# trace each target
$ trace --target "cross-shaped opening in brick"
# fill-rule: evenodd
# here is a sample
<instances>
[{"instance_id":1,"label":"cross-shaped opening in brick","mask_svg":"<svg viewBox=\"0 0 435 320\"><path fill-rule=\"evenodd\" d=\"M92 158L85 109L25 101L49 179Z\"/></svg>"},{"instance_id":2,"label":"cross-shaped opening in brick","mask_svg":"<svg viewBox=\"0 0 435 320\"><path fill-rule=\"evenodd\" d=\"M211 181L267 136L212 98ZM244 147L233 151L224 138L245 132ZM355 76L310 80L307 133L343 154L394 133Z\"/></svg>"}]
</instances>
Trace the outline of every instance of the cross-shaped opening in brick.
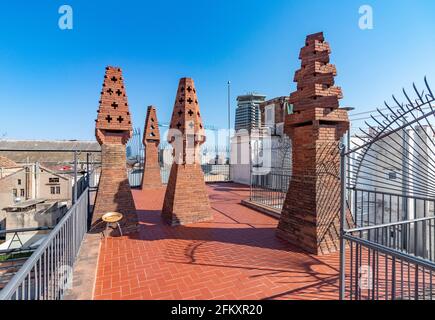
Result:
<instances>
[{"instance_id":1,"label":"cross-shaped opening in brick","mask_svg":"<svg viewBox=\"0 0 435 320\"><path fill-rule=\"evenodd\" d=\"M114 101L111 105L114 109L118 109L117 108L119 105L115 102Z\"/></svg>"},{"instance_id":2,"label":"cross-shaped opening in brick","mask_svg":"<svg viewBox=\"0 0 435 320\"><path fill-rule=\"evenodd\" d=\"M194 113L193 111L189 109L188 113L190 117L191 115L191 118Z\"/></svg>"},{"instance_id":3,"label":"cross-shaped opening in brick","mask_svg":"<svg viewBox=\"0 0 435 320\"><path fill-rule=\"evenodd\" d=\"M181 124L179 121L176 126L177 126L178 130L179 128L180 130Z\"/></svg>"},{"instance_id":4,"label":"cross-shaped opening in brick","mask_svg":"<svg viewBox=\"0 0 435 320\"><path fill-rule=\"evenodd\" d=\"M111 78L111 81L116 82L119 80L114 76Z\"/></svg>"},{"instance_id":5,"label":"cross-shaped opening in brick","mask_svg":"<svg viewBox=\"0 0 435 320\"><path fill-rule=\"evenodd\" d=\"M190 104L194 101L189 97L190 98L186 101Z\"/></svg>"},{"instance_id":6,"label":"cross-shaped opening in brick","mask_svg":"<svg viewBox=\"0 0 435 320\"><path fill-rule=\"evenodd\" d=\"M187 89L188 92L190 93L192 90L193 89L189 86Z\"/></svg>"},{"instance_id":7,"label":"cross-shaped opening in brick","mask_svg":"<svg viewBox=\"0 0 435 320\"><path fill-rule=\"evenodd\" d=\"M180 91L181 89L181 92L184 92L185 88L183 87L181 87Z\"/></svg>"},{"instance_id":8,"label":"cross-shaped opening in brick","mask_svg":"<svg viewBox=\"0 0 435 320\"><path fill-rule=\"evenodd\" d=\"M113 119L110 115L106 115L108 116L104 119L106 119L109 124Z\"/></svg>"},{"instance_id":9,"label":"cross-shaped opening in brick","mask_svg":"<svg viewBox=\"0 0 435 320\"><path fill-rule=\"evenodd\" d=\"M190 121L189 126L192 130L194 127L194 126L193 122L191 122Z\"/></svg>"},{"instance_id":10,"label":"cross-shaped opening in brick","mask_svg":"<svg viewBox=\"0 0 435 320\"><path fill-rule=\"evenodd\" d=\"M181 110L179 110L178 114L180 117L183 113L183 111Z\"/></svg>"},{"instance_id":11,"label":"cross-shaped opening in brick","mask_svg":"<svg viewBox=\"0 0 435 320\"><path fill-rule=\"evenodd\" d=\"M120 115L117 119L118 122L121 123L123 122L124 118L121 116Z\"/></svg>"},{"instance_id":12,"label":"cross-shaped opening in brick","mask_svg":"<svg viewBox=\"0 0 435 320\"><path fill-rule=\"evenodd\" d=\"M184 102L184 100L181 96L179 100L178 100L180 104Z\"/></svg>"},{"instance_id":13,"label":"cross-shaped opening in brick","mask_svg":"<svg viewBox=\"0 0 435 320\"><path fill-rule=\"evenodd\" d=\"M117 95L120 96L122 95L122 92L119 88L116 92Z\"/></svg>"},{"instance_id":14,"label":"cross-shaped opening in brick","mask_svg":"<svg viewBox=\"0 0 435 320\"><path fill-rule=\"evenodd\" d=\"M107 91L107 94L108 92L111 96L113 92L113 91L110 87Z\"/></svg>"}]
</instances>

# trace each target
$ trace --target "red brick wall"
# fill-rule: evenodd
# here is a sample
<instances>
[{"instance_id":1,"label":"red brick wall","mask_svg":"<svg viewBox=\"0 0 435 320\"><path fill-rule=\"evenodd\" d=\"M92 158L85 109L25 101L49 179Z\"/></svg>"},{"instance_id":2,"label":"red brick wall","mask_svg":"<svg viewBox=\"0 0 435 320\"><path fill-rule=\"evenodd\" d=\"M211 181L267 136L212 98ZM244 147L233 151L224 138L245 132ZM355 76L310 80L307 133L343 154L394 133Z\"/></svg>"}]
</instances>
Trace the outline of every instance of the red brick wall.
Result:
<instances>
[{"instance_id":1,"label":"red brick wall","mask_svg":"<svg viewBox=\"0 0 435 320\"><path fill-rule=\"evenodd\" d=\"M160 172L160 166L158 156L158 144L156 143L148 142L145 146L145 154L144 171L142 181L142 189L154 188L158 188L162 187L162 184Z\"/></svg>"},{"instance_id":2,"label":"red brick wall","mask_svg":"<svg viewBox=\"0 0 435 320\"><path fill-rule=\"evenodd\" d=\"M114 211L122 213L124 216L121 225L125 234L127 231L136 231L137 222L137 218L135 206L127 176L126 169L126 152L125 145L121 144L110 144L106 143L102 145L102 168L100 180L96 198L93 216L93 224L98 223L101 216L105 213Z\"/></svg>"},{"instance_id":3,"label":"red brick wall","mask_svg":"<svg viewBox=\"0 0 435 320\"><path fill-rule=\"evenodd\" d=\"M312 253L319 254L332 252L338 250L338 236L340 201L339 158L338 143L335 138L336 132L336 127L323 125L318 127L308 126L295 128L292 135L293 171L277 232L278 236L295 244Z\"/></svg>"},{"instance_id":4,"label":"red brick wall","mask_svg":"<svg viewBox=\"0 0 435 320\"><path fill-rule=\"evenodd\" d=\"M142 189L154 188L158 188L162 187L161 177L160 172L160 166L158 156L158 148L160 141L160 135L157 116L156 108L150 105L147 110L147 114L145 122L143 141L145 149L144 152L145 152L144 171L142 179Z\"/></svg>"},{"instance_id":5,"label":"red brick wall","mask_svg":"<svg viewBox=\"0 0 435 320\"><path fill-rule=\"evenodd\" d=\"M102 169L95 204L92 221L94 226L99 226L104 227L104 224L99 223L103 214L114 211L122 213L125 217L120 223L124 233L133 232L137 230L137 218L135 206L127 176L126 167L126 144L131 135L132 128L130 119L130 115L121 68L115 67L107 67L101 94L100 106L98 110L98 116L96 122L96 137L101 146Z\"/></svg>"},{"instance_id":6,"label":"red brick wall","mask_svg":"<svg viewBox=\"0 0 435 320\"><path fill-rule=\"evenodd\" d=\"M172 116L171 120L170 129L177 130L177 134L169 134L168 139L174 148L175 159L171 169L170 176L166 190L164 203L162 213L163 218L171 225L186 224L209 220L213 219L205 187L204 179L200 163L200 145L205 142L205 133L202 122L196 90L192 78L182 78L179 83Z\"/></svg>"},{"instance_id":7,"label":"red brick wall","mask_svg":"<svg viewBox=\"0 0 435 320\"><path fill-rule=\"evenodd\" d=\"M294 106L294 114L288 115L285 120L285 129L292 142L292 175L287 195L283 207L276 235L314 254L324 254L336 251L339 247L340 178L339 173L340 161L338 148L340 139L348 129L348 119L346 110L338 109L342 93L339 87L334 86L335 66L329 64L330 46L324 41L323 32L307 36L306 45L300 50L301 68L295 74L295 80L297 84L297 90L290 95L290 101Z\"/></svg>"},{"instance_id":8,"label":"red brick wall","mask_svg":"<svg viewBox=\"0 0 435 320\"><path fill-rule=\"evenodd\" d=\"M202 170L200 165L196 164L183 165L174 163L172 166L166 192L165 199L162 211L162 216L167 223L171 225L181 225L210 220L212 219L210 207Z\"/></svg>"}]
</instances>

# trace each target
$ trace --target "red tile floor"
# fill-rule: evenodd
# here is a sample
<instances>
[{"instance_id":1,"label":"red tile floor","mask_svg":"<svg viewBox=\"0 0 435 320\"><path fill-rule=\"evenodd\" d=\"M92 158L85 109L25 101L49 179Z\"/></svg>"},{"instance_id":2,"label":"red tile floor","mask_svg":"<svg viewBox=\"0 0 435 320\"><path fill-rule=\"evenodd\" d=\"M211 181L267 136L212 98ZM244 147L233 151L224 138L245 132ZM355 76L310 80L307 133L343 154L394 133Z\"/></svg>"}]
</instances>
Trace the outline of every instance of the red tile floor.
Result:
<instances>
[{"instance_id":1,"label":"red tile floor","mask_svg":"<svg viewBox=\"0 0 435 320\"><path fill-rule=\"evenodd\" d=\"M208 184L208 190L214 217L213 222L199 223L187 226L169 227L160 220L160 215L165 189L145 191L132 190L141 226L140 233L130 236L106 238L101 244L94 296L95 299L338 299L338 254L316 257L303 252L274 236L277 220L241 205L240 200L248 197L249 187L232 183Z\"/></svg>"}]
</instances>

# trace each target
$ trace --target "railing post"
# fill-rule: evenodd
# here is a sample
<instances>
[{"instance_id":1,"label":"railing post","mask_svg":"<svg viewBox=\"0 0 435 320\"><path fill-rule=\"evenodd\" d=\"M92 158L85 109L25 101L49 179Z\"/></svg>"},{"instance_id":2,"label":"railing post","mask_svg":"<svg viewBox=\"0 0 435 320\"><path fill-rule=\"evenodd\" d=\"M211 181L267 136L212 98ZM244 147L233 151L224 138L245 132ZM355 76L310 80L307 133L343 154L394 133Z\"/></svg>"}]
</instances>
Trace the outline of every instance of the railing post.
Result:
<instances>
[{"instance_id":1,"label":"railing post","mask_svg":"<svg viewBox=\"0 0 435 320\"><path fill-rule=\"evenodd\" d=\"M86 172L87 180L87 184L86 182L87 190L87 202L86 209L87 213L86 218L86 229L88 230L89 228L88 221L91 209L90 208L90 194L91 180L90 173L91 175L90 166L90 155L91 154L87 153L86 160L87 161L86 168L87 174ZM94 168L92 168L92 174L94 174Z\"/></svg>"},{"instance_id":2,"label":"railing post","mask_svg":"<svg viewBox=\"0 0 435 320\"><path fill-rule=\"evenodd\" d=\"M341 142L339 147L340 151L340 181L341 191L340 220L340 263L339 286L339 299L344 301L345 297L345 241L344 237L345 229L346 207L346 160L345 155L346 147Z\"/></svg>"},{"instance_id":3,"label":"railing post","mask_svg":"<svg viewBox=\"0 0 435 320\"><path fill-rule=\"evenodd\" d=\"M251 136L249 136L249 168L250 172L249 174L250 184L250 201L253 201L252 195L253 193L253 182L252 165L252 145Z\"/></svg>"},{"instance_id":4,"label":"railing post","mask_svg":"<svg viewBox=\"0 0 435 320\"><path fill-rule=\"evenodd\" d=\"M77 186L78 188L77 172L78 168L77 167L77 152L75 149L74 154L74 188L73 203L74 205L77 201Z\"/></svg>"}]
</instances>

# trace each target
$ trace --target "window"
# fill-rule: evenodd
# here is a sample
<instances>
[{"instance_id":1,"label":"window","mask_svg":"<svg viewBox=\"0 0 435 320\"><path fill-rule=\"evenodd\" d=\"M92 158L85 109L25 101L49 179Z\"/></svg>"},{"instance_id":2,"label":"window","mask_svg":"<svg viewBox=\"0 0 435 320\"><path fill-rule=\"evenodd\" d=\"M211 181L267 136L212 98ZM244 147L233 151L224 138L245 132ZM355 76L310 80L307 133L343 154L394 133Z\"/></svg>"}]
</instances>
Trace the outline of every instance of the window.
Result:
<instances>
[{"instance_id":1,"label":"window","mask_svg":"<svg viewBox=\"0 0 435 320\"><path fill-rule=\"evenodd\" d=\"M388 172L388 179L391 180L395 180L397 177L396 172L392 171L390 172Z\"/></svg>"},{"instance_id":2,"label":"window","mask_svg":"<svg viewBox=\"0 0 435 320\"><path fill-rule=\"evenodd\" d=\"M21 179L18 179L18 183L17 181L18 185L21 185Z\"/></svg>"},{"instance_id":3,"label":"window","mask_svg":"<svg viewBox=\"0 0 435 320\"><path fill-rule=\"evenodd\" d=\"M287 110L286 110L288 115L293 114L293 104L288 104L287 102Z\"/></svg>"},{"instance_id":4,"label":"window","mask_svg":"<svg viewBox=\"0 0 435 320\"><path fill-rule=\"evenodd\" d=\"M57 177L55 178L49 178L49 183L59 183L59 178Z\"/></svg>"},{"instance_id":5,"label":"window","mask_svg":"<svg viewBox=\"0 0 435 320\"><path fill-rule=\"evenodd\" d=\"M271 127L273 127L275 123L275 105L274 104L266 106L265 111L265 125Z\"/></svg>"},{"instance_id":6,"label":"window","mask_svg":"<svg viewBox=\"0 0 435 320\"><path fill-rule=\"evenodd\" d=\"M50 188L50 194L55 194L55 187L53 186L51 187Z\"/></svg>"},{"instance_id":7,"label":"window","mask_svg":"<svg viewBox=\"0 0 435 320\"><path fill-rule=\"evenodd\" d=\"M60 194L60 186L56 186L56 194Z\"/></svg>"},{"instance_id":8,"label":"window","mask_svg":"<svg viewBox=\"0 0 435 320\"><path fill-rule=\"evenodd\" d=\"M25 196L25 190L24 189L20 189L20 196L23 197Z\"/></svg>"},{"instance_id":9,"label":"window","mask_svg":"<svg viewBox=\"0 0 435 320\"><path fill-rule=\"evenodd\" d=\"M15 199L18 195L18 193L17 189L13 189L13 195Z\"/></svg>"}]
</instances>

